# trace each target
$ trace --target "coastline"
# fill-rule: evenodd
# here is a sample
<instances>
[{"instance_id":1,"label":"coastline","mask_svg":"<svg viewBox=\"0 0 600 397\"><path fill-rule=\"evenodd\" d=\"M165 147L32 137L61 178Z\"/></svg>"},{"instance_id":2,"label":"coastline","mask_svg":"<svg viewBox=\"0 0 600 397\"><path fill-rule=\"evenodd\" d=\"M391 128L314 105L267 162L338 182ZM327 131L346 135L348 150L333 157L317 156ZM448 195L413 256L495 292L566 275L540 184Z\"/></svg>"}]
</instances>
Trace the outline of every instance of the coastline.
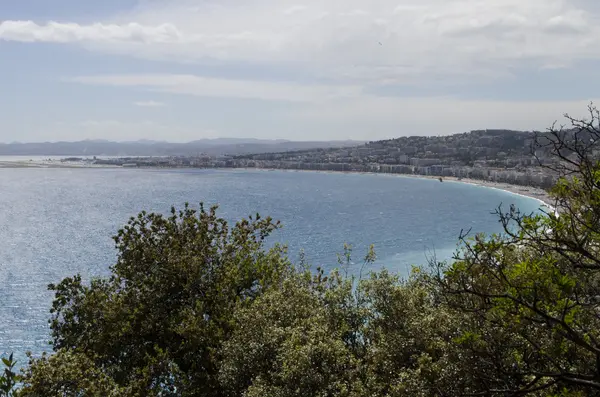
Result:
<instances>
[{"instance_id":1,"label":"coastline","mask_svg":"<svg viewBox=\"0 0 600 397\"><path fill-rule=\"evenodd\" d=\"M473 179L447 176L442 178L443 183L462 183L487 188L500 190L512 194L533 199L539 202L541 207L546 207L552 212L556 211L551 198L546 191L540 188ZM71 162L65 163L58 161L37 160L31 161L0 161L0 169L7 168L58 168L77 169L100 168L122 169L123 167L111 165L95 165L76 163ZM360 174L408 178L439 180L439 176L408 174L382 173L374 172L346 171L318 170L255 168L240 167L238 168L213 168L219 170L238 170L300 172L333 173ZM135 169L166 169L159 167L140 167Z\"/></svg>"},{"instance_id":2,"label":"coastline","mask_svg":"<svg viewBox=\"0 0 600 397\"><path fill-rule=\"evenodd\" d=\"M39 169L56 168L82 169L93 168L121 168L123 167L112 165L93 165L70 162L61 163L60 161L40 161L36 160L32 161L12 161L0 160L0 169L11 168L13 169L18 168L35 168Z\"/></svg>"},{"instance_id":3,"label":"coastline","mask_svg":"<svg viewBox=\"0 0 600 397\"><path fill-rule=\"evenodd\" d=\"M529 198L536 200L543 206L554 210L552 199L546 191L540 188L496 182L471 179L459 179L455 177L443 177L443 182L464 183L472 185L479 186L486 188L500 190L511 194ZM427 179L440 179L437 177L433 177L423 176Z\"/></svg>"},{"instance_id":4,"label":"coastline","mask_svg":"<svg viewBox=\"0 0 600 397\"><path fill-rule=\"evenodd\" d=\"M451 177L453 179L448 179L449 182L464 183L479 186L486 188L500 190L511 194L533 199L539 202L541 207L547 208L549 212L556 213L555 203L553 201L548 192L540 188L502 183L487 181L469 179L457 180L459 178ZM447 181L445 177L443 181Z\"/></svg>"},{"instance_id":5,"label":"coastline","mask_svg":"<svg viewBox=\"0 0 600 397\"><path fill-rule=\"evenodd\" d=\"M280 169L258 168L231 168L233 169L268 171L297 172L330 173L335 174L339 173L352 174L360 174L381 176L407 178L435 180L442 178L443 183L449 182L452 183L462 183L485 188L500 190L511 194L520 196L535 200L539 202L541 207L549 208L549 212L556 212L553 201L547 192L540 188L489 181L466 178L433 176L429 175L409 174L384 173L372 172L348 171L313 170L295 169Z\"/></svg>"}]
</instances>

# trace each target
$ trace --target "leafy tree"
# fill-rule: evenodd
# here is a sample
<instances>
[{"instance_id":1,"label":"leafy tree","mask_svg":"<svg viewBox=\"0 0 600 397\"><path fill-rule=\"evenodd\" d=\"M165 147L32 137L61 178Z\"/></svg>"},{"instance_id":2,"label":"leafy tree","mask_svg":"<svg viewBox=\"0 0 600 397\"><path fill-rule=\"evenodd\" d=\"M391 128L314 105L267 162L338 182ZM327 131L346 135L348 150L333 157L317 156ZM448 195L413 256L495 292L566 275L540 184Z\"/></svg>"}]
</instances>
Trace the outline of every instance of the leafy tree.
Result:
<instances>
[{"instance_id":1,"label":"leafy tree","mask_svg":"<svg viewBox=\"0 0 600 397\"><path fill-rule=\"evenodd\" d=\"M16 384L20 381L20 377L15 371L16 362L13 358L13 354L10 354L8 358L2 358L2 362L5 368L2 374L0 374L0 397L13 397L15 392L15 388Z\"/></svg>"},{"instance_id":2,"label":"leafy tree","mask_svg":"<svg viewBox=\"0 0 600 397\"><path fill-rule=\"evenodd\" d=\"M257 299L250 307L239 310L234 317L239 326L231 339L224 344L224 358L221 368L221 381L231 396L245 395L250 396L340 396L349 395L359 363L349 345L345 343L343 338L344 328L330 318L327 306L323 305L322 297L312 291L312 286L300 278L294 278L285 281L281 289L273 290Z\"/></svg>"},{"instance_id":3,"label":"leafy tree","mask_svg":"<svg viewBox=\"0 0 600 397\"><path fill-rule=\"evenodd\" d=\"M84 354L69 350L60 350L50 356L45 355L41 358L33 361L31 366L27 368L24 377L26 384L19 392L18 396L112 396L135 395L125 393L125 390L118 387L112 378L105 373L88 357Z\"/></svg>"},{"instance_id":4,"label":"leafy tree","mask_svg":"<svg viewBox=\"0 0 600 397\"><path fill-rule=\"evenodd\" d=\"M472 368L473 361L460 360L463 351L454 343L465 316L440 305L427 277L416 270L412 277L403 281L385 271L375 274L366 279L344 276L336 271L326 277L320 271L312 277L308 272L287 279L280 289L271 290L235 314L238 329L225 344L220 378L229 396L276 396L280 397L305 396L455 396L468 389L470 379L466 376Z\"/></svg>"},{"instance_id":5,"label":"leafy tree","mask_svg":"<svg viewBox=\"0 0 600 397\"><path fill-rule=\"evenodd\" d=\"M169 396L347 396L351 397L374 396L435 395L440 390L449 388L458 373L457 366L447 368L445 359L459 317L435 305L435 297L419 273L406 282L385 272L364 279L335 272L329 275L296 270L288 264L280 249L261 251L262 228L249 226L257 222L271 230L272 221L240 222L237 227L246 230L235 247L235 257L228 261L223 258L211 275L197 269L207 284L201 286L191 303L175 299L178 293L188 287L179 272L203 250L193 245L200 242L190 238L205 219L212 226L217 219L213 210L198 217L191 209L167 219L154 215L141 214L115 238L120 254L113 276L106 280L93 280L87 287L79 277L69 278L53 288L56 292L53 322L55 354L32 360L26 371L20 396L60 395ZM242 253L247 243L252 245L252 259ZM238 231L220 235L229 244ZM168 258L154 271L151 265L160 258ZM214 252L215 260L229 250L224 248ZM170 307L163 307L159 299L170 299ZM366 264L375 258L371 250L365 259ZM346 263L350 262L350 248L346 247ZM164 289L167 282L176 283L177 287ZM188 310L201 306L193 315Z\"/></svg>"},{"instance_id":6,"label":"leafy tree","mask_svg":"<svg viewBox=\"0 0 600 397\"><path fill-rule=\"evenodd\" d=\"M571 395L600 395L600 254L600 163L594 153L600 135L598 111L590 106L590 120L569 119L572 125L569 129L551 129L536 140L538 147L549 148L555 159L548 167L561 177L551 192L559 214L551 212L543 215L526 215L513 208L508 212L498 211L504 230L504 234L487 238L480 236L465 241L464 250L456 262L440 270L437 280L443 289L445 301L449 306L472 316L478 326L462 336L462 346L484 362L489 370L473 373L480 380L478 392L493 395L558 395L566 390Z\"/></svg>"},{"instance_id":7,"label":"leafy tree","mask_svg":"<svg viewBox=\"0 0 600 397\"><path fill-rule=\"evenodd\" d=\"M118 387L143 395L165 395L167 389L178 395L219 395L218 366L220 346L232 331L232 315L237 306L247 304L277 283L290 268L281 247L263 250L264 239L279 226L269 218L256 217L240 221L231 230L226 221L216 216L216 208L195 210L187 206L179 213L173 209L170 217L142 212L118 233L115 240L119 254L109 279L93 279L87 286L78 275L49 287L55 291L51 324L54 350L58 353L49 359L34 360L24 380L32 394L44 394L38 386L47 382L52 383L55 375L46 369L65 364L69 369L87 371L87 364L94 364L89 370L91 374L99 373ZM74 380L85 374L74 370L74 378L64 378ZM73 366L64 360L84 363ZM68 377L69 372L59 375Z\"/></svg>"}]
</instances>

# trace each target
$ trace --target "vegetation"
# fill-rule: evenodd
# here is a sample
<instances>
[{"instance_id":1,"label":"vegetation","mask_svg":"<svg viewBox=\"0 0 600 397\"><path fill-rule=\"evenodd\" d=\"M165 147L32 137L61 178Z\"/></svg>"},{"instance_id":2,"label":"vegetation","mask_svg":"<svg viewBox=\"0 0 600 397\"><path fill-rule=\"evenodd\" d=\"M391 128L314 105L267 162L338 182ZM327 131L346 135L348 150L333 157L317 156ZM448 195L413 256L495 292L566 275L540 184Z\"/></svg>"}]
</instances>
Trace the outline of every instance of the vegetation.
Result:
<instances>
[{"instance_id":1,"label":"vegetation","mask_svg":"<svg viewBox=\"0 0 600 397\"><path fill-rule=\"evenodd\" d=\"M12 353L8 358L2 358L2 362L5 367L4 372L0 376L0 397L10 397L14 396L16 392L15 387L20 379L20 377L15 371L16 362L13 359Z\"/></svg>"},{"instance_id":2,"label":"vegetation","mask_svg":"<svg viewBox=\"0 0 600 397\"><path fill-rule=\"evenodd\" d=\"M415 269L406 280L384 271L362 278L346 274L351 249L347 247L340 269L329 274L290 263L282 246L266 249L263 241L280 226L270 218L252 217L231 227L216 215L216 208L194 210L188 206L167 216L142 212L117 234L115 241L119 255L110 277L86 283L77 275L49 287L56 293L51 314L53 354L32 359L18 380L10 358L0 384L0 396L245 396L249 397L336 396L352 397L373 396L600 396L600 164L594 155L596 141L600 138L598 110L590 108L590 120L572 120L573 130L552 129L535 143L551 150L560 161L552 163L562 177L552 191L560 214L526 215L513 208L497 211L505 230L500 236L461 236L463 244L454 261ZM374 261L374 251L369 251L364 262Z\"/></svg>"},{"instance_id":3,"label":"vegetation","mask_svg":"<svg viewBox=\"0 0 600 397\"><path fill-rule=\"evenodd\" d=\"M530 145L537 136L546 134L541 132L487 129L443 136L406 136L392 139L368 142L362 145L353 147L306 148L302 150L284 151L273 151L266 153L254 153L240 154L234 157L235 160L263 160L275 164L291 164L301 162L319 164L335 164L344 163L354 166L380 164L408 164L409 158L416 158L437 159L436 165L472 166L476 160L489 167L500 168L512 167L519 164L519 160L530 157ZM534 164L523 163L522 166L529 166Z\"/></svg>"}]
</instances>

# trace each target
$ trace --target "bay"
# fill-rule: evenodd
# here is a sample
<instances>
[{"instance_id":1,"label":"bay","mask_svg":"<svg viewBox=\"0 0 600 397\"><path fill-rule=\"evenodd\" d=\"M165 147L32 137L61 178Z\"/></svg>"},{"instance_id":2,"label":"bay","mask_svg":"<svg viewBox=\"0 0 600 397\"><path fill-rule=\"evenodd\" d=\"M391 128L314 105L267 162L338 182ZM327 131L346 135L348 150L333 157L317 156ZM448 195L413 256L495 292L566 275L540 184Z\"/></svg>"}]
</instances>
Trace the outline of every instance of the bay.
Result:
<instances>
[{"instance_id":1,"label":"bay","mask_svg":"<svg viewBox=\"0 0 600 397\"><path fill-rule=\"evenodd\" d=\"M111 237L132 216L143 210L166 213L172 205L180 207L186 202L196 206L201 202L220 205L219 215L231 221L258 213L282 220L283 226L269 241L288 243L291 260L297 260L300 250L304 250L309 264L329 270L337 266L336 254L342 252L344 243L353 244L354 251L353 271L357 271L369 245L373 243L379 260L368 270L386 269L406 275L411 264L423 264L434 255L439 259L449 259L456 248L458 235L462 229L491 233L501 231L498 219L491 213L501 202L506 209L512 203L526 213L539 208L538 201L506 192L467 184L384 175L240 170L180 170L13 168L0 171L0 357L12 351L23 365L25 350L37 355L50 349L47 323L52 296L46 286L78 272L86 279L108 274L108 267L115 261L116 253Z\"/></svg>"}]
</instances>

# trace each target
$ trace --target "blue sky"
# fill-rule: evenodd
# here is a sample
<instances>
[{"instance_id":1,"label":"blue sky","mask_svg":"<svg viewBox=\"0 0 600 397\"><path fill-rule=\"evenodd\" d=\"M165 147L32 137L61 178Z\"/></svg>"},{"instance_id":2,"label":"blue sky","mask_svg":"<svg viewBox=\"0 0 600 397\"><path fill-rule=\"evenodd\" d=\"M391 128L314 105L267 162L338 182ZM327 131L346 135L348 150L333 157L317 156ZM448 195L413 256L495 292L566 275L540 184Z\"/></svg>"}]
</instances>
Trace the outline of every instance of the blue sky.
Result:
<instances>
[{"instance_id":1,"label":"blue sky","mask_svg":"<svg viewBox=\"0 0 600 397\"><path fill-rule=\"evenodd\" d=\"M486 128L543 129L567 112L576 116L583 115L590 100L600 104L600 3L596 0L357 0L107 0L94 2L75 0L0 0L0 142L96 139L162 139L179 142L212 137L248 137L308 140L341 139L377 139L408 135L446 134Z\"/></svg>"}]
</instances>

